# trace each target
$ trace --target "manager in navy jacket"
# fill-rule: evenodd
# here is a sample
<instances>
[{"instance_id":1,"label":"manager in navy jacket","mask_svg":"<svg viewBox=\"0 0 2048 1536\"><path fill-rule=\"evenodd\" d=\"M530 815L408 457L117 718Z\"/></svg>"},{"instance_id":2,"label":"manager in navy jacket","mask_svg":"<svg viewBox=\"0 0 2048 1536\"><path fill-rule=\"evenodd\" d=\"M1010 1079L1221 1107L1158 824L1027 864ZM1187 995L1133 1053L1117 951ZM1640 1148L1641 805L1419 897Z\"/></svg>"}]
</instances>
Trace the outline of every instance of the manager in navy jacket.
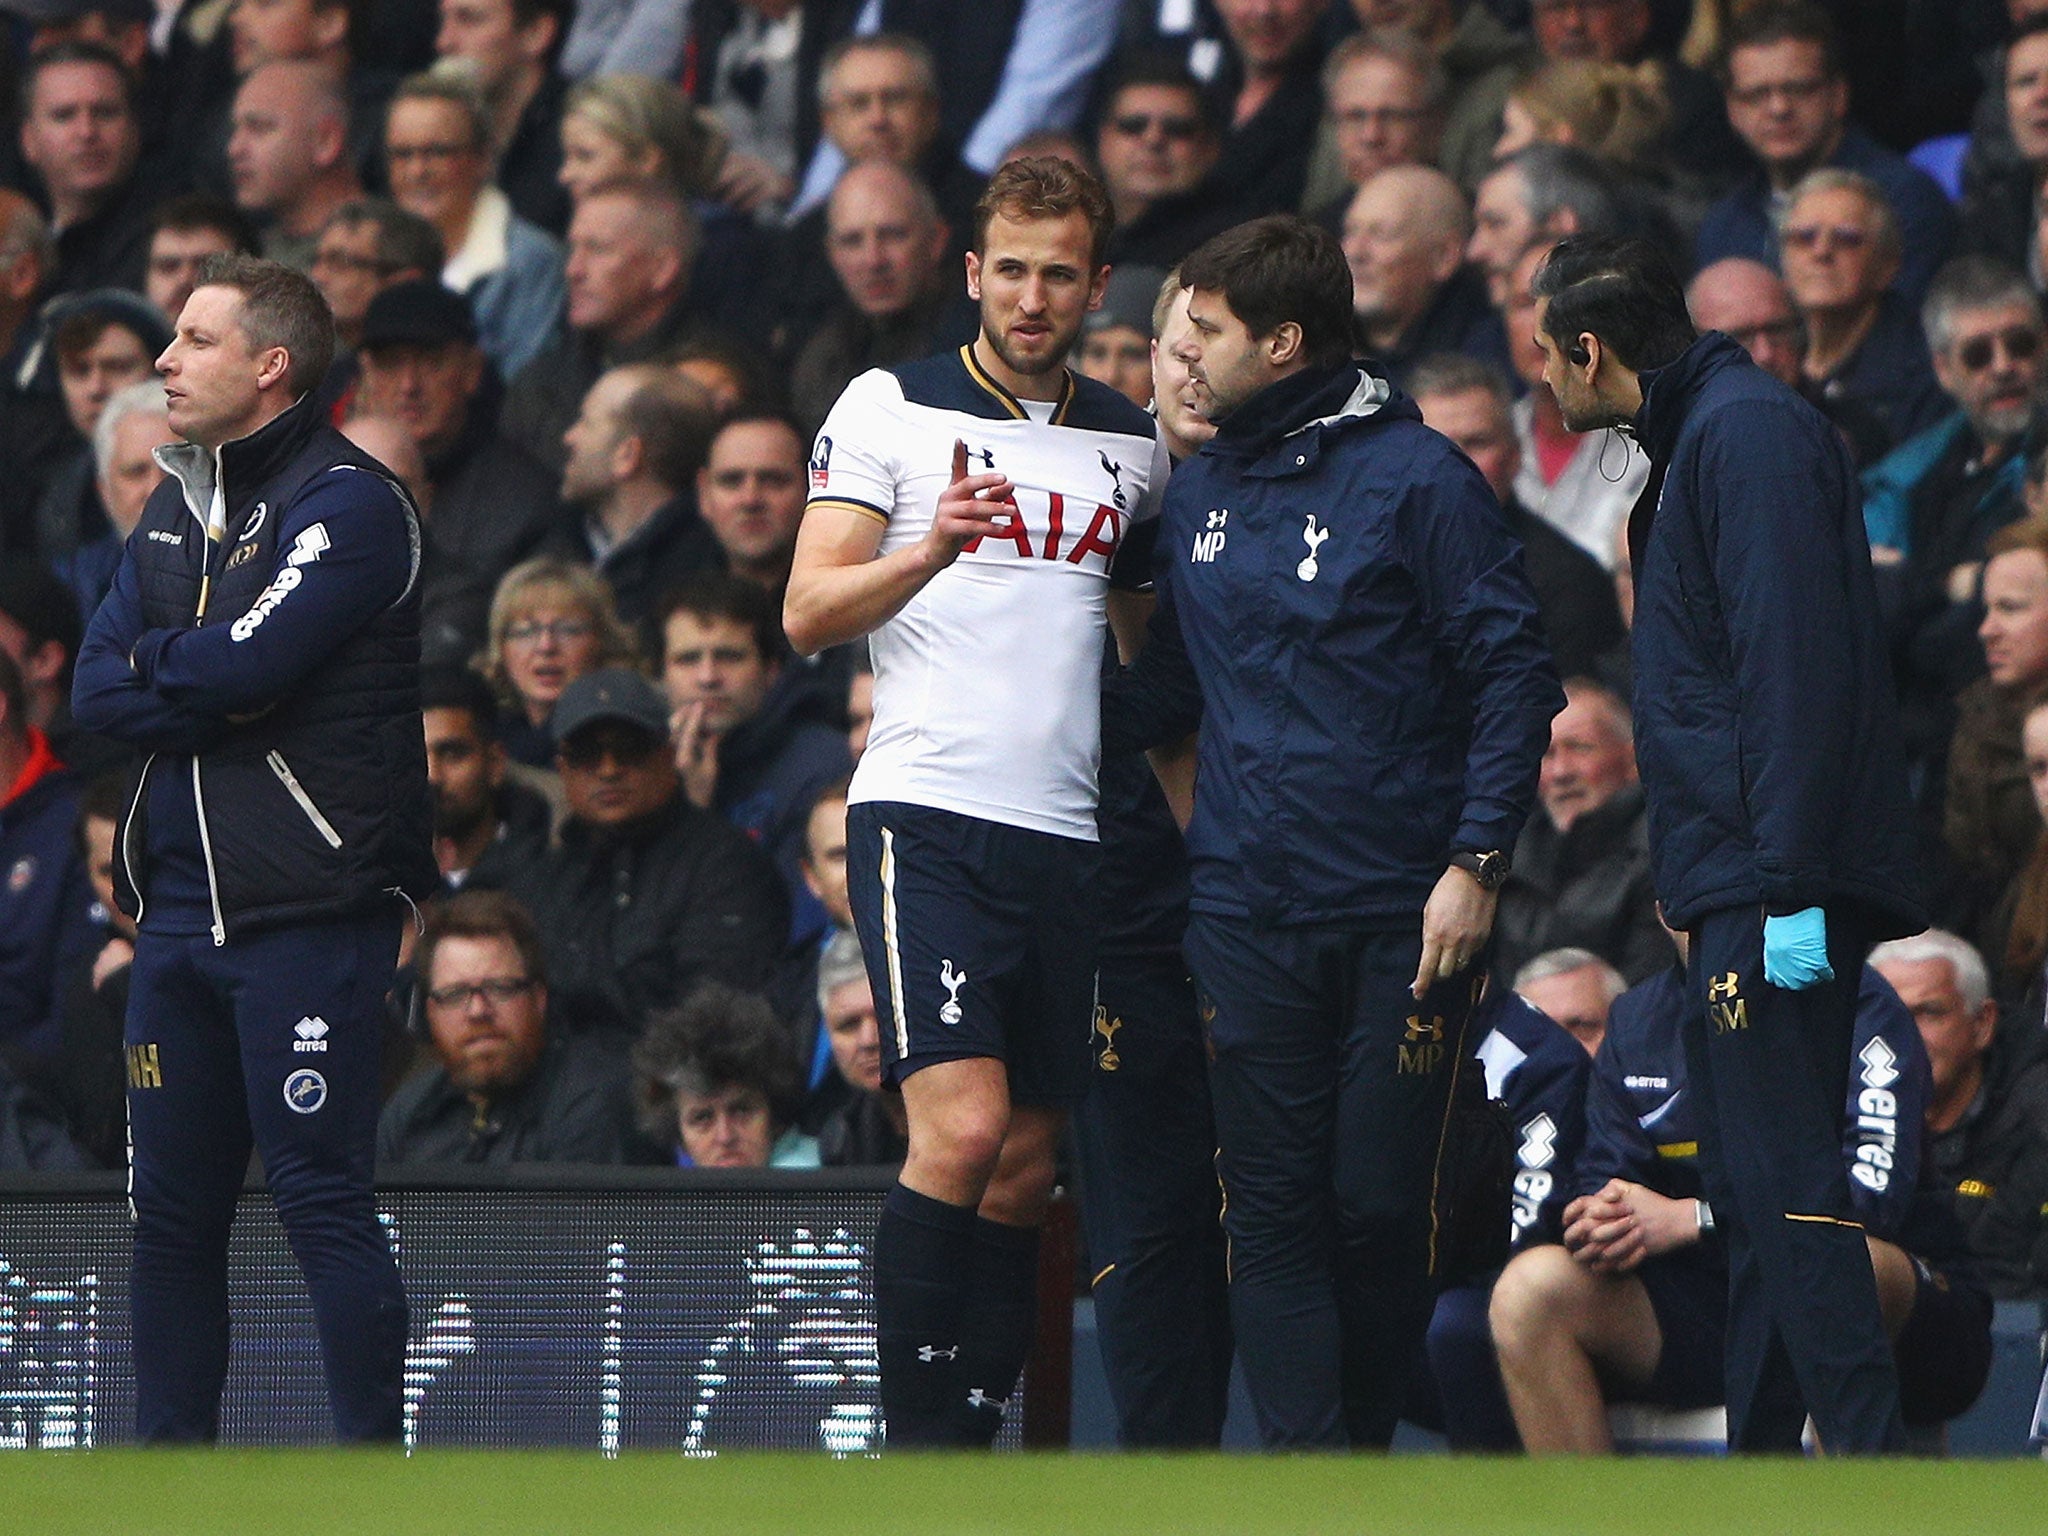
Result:
<instances>
[{"instance_id":1,"label":"manager in navy jacket","mask_svg":"<svg viewBox=\"0 0 2048 1536\"><path fill-rule=\"evenodd\" d=\"M313 1300L336 1430L345 1441L399 1437L407 1304L371 1195L382 1025L408 895L422 898L437 887L417 683L419 520L397 483L321 420L311 393L327 369L335 335L326 302L300 273L249 257L210 257L158 364L178 442L157 451L168 478L149 499L81 649L73 695L77 721L145 753L117 832L116 894L138 925L126 1027L134 1246L132 1300L138 1432L145 1441L213 1439L228 1359L227 1236L253 1141Z\"/></svg>"},{"instance_id":2,"label":"manager in navy jacket","mask_svg":"<svg viewBox=\"0 0 2048 1536\"><path fill-rule=\"evenodd\" d=\"M1385 1446L1432 1307L1438 1252L1432 1201L1455 1079L1477 1069L1466 1028L1501 877L1531 804L1551 718L1563 704L1515 539L1480 472L1385 381L1351 361L1351 278L1333 236L1285 214L1219 234L1184 263L1190 327L1174 349L1209 399L1219 432L1169 483L1158 542L1158 605L1145 649L1104 710L1106 750L1173 741L1198 726L1197 787L1188 837L1192 890L1186 945L1209 1043L1236 1334L1263 1440L1270 1446Z\"/></svg>"},{"instance_id":3,"label":"manager in navy jacket","mask_svg":"<svg viewBox=\"0 0 2048 1536\"><path fill-rule=\"evenodd\" d=\"M1846 448L1827 420L1718 333L1695 337L1677 278L1660 253L1637 241L1583 237L1561 243L1533 280L1546 376L1570 429L1629 428L1651 459L1653 474L1631 517L1636 747L1647 803L1654 880L1668 923L1690 931L1694 1007L1684 1039L1700 1114L1706 1185L1723 1221L1730 1259L1729 1442L1732 1449L1796 1451L1808 1411L1830 1451L1871 1453L1901 1443L1896 1374L1882 1328L1870 1260L1838 1151L1859 974L1871 942L1920 930L1905 775L1855 476Z\"/></svg>"}]
</instances>

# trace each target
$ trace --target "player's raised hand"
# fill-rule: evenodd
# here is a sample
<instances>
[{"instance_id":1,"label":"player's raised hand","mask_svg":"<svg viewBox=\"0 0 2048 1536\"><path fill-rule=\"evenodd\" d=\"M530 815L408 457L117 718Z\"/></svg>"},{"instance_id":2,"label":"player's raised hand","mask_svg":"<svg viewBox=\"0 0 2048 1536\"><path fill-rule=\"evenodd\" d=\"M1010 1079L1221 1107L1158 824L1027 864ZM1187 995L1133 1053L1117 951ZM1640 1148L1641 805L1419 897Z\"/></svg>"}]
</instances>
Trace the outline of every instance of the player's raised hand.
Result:
<instances>
[{"instance_id":1,"label":"player's raised hand","mask_svg":"<svg viewBox=\"0 0 2048 1536\"><path fill-rule=\"evenodd\" d=\"M1006 533L1010 520L1018 516L1012 483L1001 473L968 474L967 444L957 439L953 449L950 483L940 497L927 541L941 566L951 564L965 544L982 536Z\"/></svg>"}]
</instances>

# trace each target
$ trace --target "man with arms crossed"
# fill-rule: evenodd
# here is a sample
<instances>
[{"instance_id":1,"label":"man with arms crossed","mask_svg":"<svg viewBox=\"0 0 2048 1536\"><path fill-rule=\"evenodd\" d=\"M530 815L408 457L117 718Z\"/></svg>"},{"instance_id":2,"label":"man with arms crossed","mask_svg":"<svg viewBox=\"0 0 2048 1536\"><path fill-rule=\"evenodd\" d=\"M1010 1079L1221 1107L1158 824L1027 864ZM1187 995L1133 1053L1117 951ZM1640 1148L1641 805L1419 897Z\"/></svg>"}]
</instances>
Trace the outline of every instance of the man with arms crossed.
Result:
<instances>
[{"instance_id":1,"label":"man with arms crossed","mask_svg":"<svg viewBox=\"0 0 2048 1536\"><path fill-rule=\"evenodd\" d=\"M438 886L418 689L420 523L393 481L321 419L314 397L335 346L331 312L309 279L278 264L239 255L209 258L156 367L165 380L171 430L185 440L156 450L168 477L151 496L81 649L73 698L80 724L147 751L117 838L117 895L139 924L126 1025L134 1246L132 1298L138 1431L144 1441L212 1440L228 1358L227 1240L253 1141L313 1300L336 1430L344 1441L399 1438L407 1303L371 1197L383 1020L408 896L422 899Z\"/></svg>"},{"instance_id":2,"label":"man with arms crossed","mask_svg":"<svg viewBox=\"0 0 2048 1536\"><path fill-rule=\"evenodd\" d=\"M1095 966L1096 764L1104 606L1110 567L1126 529L1152 512L1166 467L1151 419L1125 399L1063 367L1086 313L1102 301L1111 218L1101 186L1066 161L1040 156L1003 166L980 201L966 281L982 315L977 340L956 352L856 378L828 416L811 457L811 497L784 606L788 636L805 655L873 632L875 723L849 792L849 884L854 914L882 1015L886 1076L905 1096L911 1150L876 1230L875 1265L883 1408L896 1445L987 1446L1030 1346L1038 1237L1065 1111L1086 1089Z\"/></svg>"},{"instance_id":3,"label":"man with arms crossed","mask_svg":"<svg viewBox=\"0 0 2048 1536\"><path fill-rule=\"evenodd\" d=\"M1659 251L1639 240L1575 236L1551 250L1531 283L1545 378L1571 431L1623 426L1639 439L1653 469L1629 520L1637 761L1648 804L1652 873L1666 923L1689 932L1692 1006L1682 1033L1707 1193L1726 1239L1729 1273L1726 1401L1730 1450L1795 1452L1809 1412L1828 1451L1869 1454L1902 1448L1897 1372L1881 1321L1871 1260L1839 1151L1859 979L1872 941L1919 932L1912 814L1857 482L1846 446L1829 421L1718 332L1696 336L1677 277Z\"/></svg>"}]
</instances>

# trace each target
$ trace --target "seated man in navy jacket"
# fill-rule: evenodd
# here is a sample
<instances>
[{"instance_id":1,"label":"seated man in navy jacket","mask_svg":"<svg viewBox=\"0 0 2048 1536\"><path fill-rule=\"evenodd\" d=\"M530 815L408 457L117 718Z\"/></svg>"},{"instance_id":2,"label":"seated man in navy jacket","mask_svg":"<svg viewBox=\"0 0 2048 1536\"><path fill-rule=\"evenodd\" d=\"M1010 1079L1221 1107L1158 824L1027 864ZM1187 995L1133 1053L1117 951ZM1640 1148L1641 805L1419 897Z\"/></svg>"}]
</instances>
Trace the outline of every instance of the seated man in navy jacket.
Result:
<instances>
[{"instance_id":1,"label":"seated man in navy jacket","mask_svg":"<svg viewBox=\"0 0 2048 1536\"><path fill-rule=\"evenodd\" d=\"M1510 1118L1515 1161L1509 1240L1510 1253L1561 1240L1564 1213L1585 1135L1585 1109L1592 1057L1579 1039L1516 992L1496 984L1475 1015L1473 1030L1485 1029L1475 1055L1485 1070L1487 1096L1504 1105ZM1447 1289L1439 1296L1428 1332L1429 1379L1414 1385L1435 1391L1443 1430L1455 1450L1513 1450L1519 1443L1502 1389L1486 1314L1497 1271ZM1412 1390L1409 1417L1425 1423L1422 1395Z\"/></svg>"},{"instance_id":2,"label":"seated man in navy jacket","mask_svg":"<svg viewBox=\"0 0 2048 1536\"><path fill-rule=\"evenodd\" d=\"M425 1034L436 1065L407 1079L384 1108L378 1135L379 1164L428 1163L506 1164L543 1162L613 1164L626 1161L631 1127L630 1076L625 1055L600 1038L563 1036L548 1027L548 996L540 936L532 918L516 900L497 891L463 891L432 905L414 958Z\"/></svg>"},{"instance_id":3,"label":"seated man in navy jacket","mask_svg":"<svg viewBox=\"0 0 2048 1536\"><path fill-rule=\"evenodd\" d=\"M1585 1147L1567 1187L1578 1191L1563 1213L1563 1242L1528 1249L1512 1259L1494 1289L1490 1316L1501 1371L1522 1443L1532 1452L1604 1453L1614 1449L1605 1407L1611 1399L1693 1409L1723 1402L1728 1260L1700 1174L1700 1105L1689 1092L1680 1032L1690 1005L1683 966L1673 966L1616 1001L1588 1091ZM1916 1198L1921 1162L1920 1116L1929 1090L1928 1060L1912 1016L1875 970L1863 971L1841 1149L1900 1375L1903 1412L1908 1424L1939 1424L1973 1402L1988 1372L1990 1303L1961 1254L1960 1230L1942 1222L1938 1206Z\"/></svg>"}]
</instances>

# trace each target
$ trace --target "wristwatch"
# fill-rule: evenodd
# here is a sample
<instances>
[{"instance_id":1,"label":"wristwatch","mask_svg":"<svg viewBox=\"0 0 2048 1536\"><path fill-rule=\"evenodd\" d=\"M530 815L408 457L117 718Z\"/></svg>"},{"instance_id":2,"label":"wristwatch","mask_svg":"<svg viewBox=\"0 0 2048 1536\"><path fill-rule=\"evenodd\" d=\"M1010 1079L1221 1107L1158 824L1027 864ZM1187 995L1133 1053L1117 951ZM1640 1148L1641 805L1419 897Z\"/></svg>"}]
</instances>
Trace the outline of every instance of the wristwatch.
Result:
<instances>
[{"instance_id":1,"label":"wristwatch","mask_svg":"<svg viewBox=\"0 0 2048 1536\"><path fill-rule=\"evenodd\" d=\"M1475 851L1460 850L1451 855L1450 864L1471 874L1484 890L1496 891L1503 885L1510 872L1510 861L1507 854L1499 850Z\"/></svg>"}]
</instances>

